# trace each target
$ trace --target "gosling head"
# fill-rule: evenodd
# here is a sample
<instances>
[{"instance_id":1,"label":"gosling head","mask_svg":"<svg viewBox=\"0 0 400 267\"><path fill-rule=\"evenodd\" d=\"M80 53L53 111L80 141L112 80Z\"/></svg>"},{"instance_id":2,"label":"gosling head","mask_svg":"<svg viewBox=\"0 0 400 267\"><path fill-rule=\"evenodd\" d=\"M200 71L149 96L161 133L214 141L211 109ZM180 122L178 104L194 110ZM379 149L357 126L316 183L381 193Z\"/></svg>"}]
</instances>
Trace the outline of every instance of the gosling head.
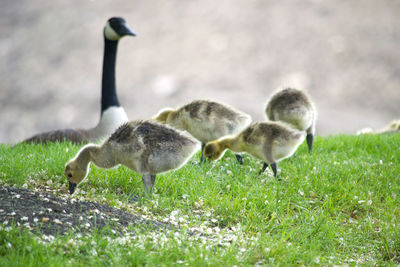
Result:
<instances>
[{"instance_id":1,"label":"gosling head","mask_svg":"<svg viewBox=\"0 0 400 267\"><path fill-rule=\"evenodd\" d=\"M111 17L107 22L104 28L104 35L106 39L113 41L117 41L124 36L136 36L136 35L130 28L124 19L120 17Z\"/></svg>"},{"instance_id":2,"label":"gosling head","mask_svg":"<svg viewBox=\"0 0 400 267\"><path fill-rule=\"evenodd\" d=\"M73 194L77 185L78 184L86 177L87 173L87 169L84 167L80 166L76 160L72 160L66 164L65 171L64 173L66 177L69 182L69 194Z\"/></svg>"},{"instance_id":3,"label":"gosling head","mask_svg":"<svg viewBox=\"0 0 400 267\"><path fill-rule=\"evenodd\" d=\"M214 160L215 160L219 159L222 155L224 150L220 144L216 141L212 141L208 143L207 143L204 148L204 156L209 159Z\"/></svg>"},{"instance_id":4,"label":"gosling head","mask_svg":"<svg viewBox=\"0 0 400 267\"><path fill-rule=\"evenodd\" d=\"M161 123L166 124L168 119L173 112L175 112L175 110L171 108L166 108L162 110L157 114L157 115L152 118L154 120Z\"/></svg>"}]
</instances>

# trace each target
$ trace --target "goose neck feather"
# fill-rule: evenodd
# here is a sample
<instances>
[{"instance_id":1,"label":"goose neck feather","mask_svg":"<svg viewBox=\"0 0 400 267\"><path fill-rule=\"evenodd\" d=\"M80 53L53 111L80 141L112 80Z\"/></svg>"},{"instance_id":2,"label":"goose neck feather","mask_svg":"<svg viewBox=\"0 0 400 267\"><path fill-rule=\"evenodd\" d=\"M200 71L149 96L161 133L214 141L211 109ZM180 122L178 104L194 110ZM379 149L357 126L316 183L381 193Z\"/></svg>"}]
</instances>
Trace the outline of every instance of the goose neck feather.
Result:
<instances>
[{"instance_id":1,"label":"goose neck feather","mask_svg":"<svg viewBox=\"0 0 400 267\"><path fill-rule=\"evenodd\" d=\"M115 71L116 59L118 45L118 41L114 41L104 38L105 47L104 48L103 66L102 81L102 86L101 109L102 112L111 106L115 106L119 107L120 106L116 91Z\"/></svg>"}]
</instances>

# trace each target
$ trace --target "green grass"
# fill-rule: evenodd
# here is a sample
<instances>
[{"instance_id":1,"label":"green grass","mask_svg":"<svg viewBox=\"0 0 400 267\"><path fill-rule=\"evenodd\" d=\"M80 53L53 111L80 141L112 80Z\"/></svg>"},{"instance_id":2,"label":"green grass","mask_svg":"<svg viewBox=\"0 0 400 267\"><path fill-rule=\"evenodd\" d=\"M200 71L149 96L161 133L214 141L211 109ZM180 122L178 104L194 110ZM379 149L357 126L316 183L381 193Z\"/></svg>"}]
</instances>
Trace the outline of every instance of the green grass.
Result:
<instances>
[{"instance_id":1,"label":"green grass","mask_svg":"<svg viewBox=\"0 0 400 267\"><path fill-rule=\"evenodd\" d=\"M74 234L56 237L50 241L36 234L32 234L17 227L2 227L0 231L0 266L35 266L42 264L58 266L71 265L147 265L168 266L176 264L193 266L272 265L286 266L291 265L393 265L400 264L400 135L370 135L354 136L338 135L315 139L313 154L308 153L306 144L302 144L293 157L278 163L278 171L283 181L278 181L268 172L258 176L262 163L246 154L244 166L238 165L232 153L227 152L222 160L198 166L191 163L198 162L199 154L194 157L190 163L179 170L158 175L152 199L144 199L141 177L125 167L103 170L92 165L88 178L80 185L75 198L90 199L178 225L180 230L168 232L145 232L139 228L131 229L134 234L124 237L98 232L81 236ZM18 187L49 187L59 194L67 193L67 183L63 175L65 162L74 156L80 147L66 143L50 145L0 145L0 183ZM135 204L127 204L125 194L136 194L143 200Z\"/></svg>"}]
</instances>

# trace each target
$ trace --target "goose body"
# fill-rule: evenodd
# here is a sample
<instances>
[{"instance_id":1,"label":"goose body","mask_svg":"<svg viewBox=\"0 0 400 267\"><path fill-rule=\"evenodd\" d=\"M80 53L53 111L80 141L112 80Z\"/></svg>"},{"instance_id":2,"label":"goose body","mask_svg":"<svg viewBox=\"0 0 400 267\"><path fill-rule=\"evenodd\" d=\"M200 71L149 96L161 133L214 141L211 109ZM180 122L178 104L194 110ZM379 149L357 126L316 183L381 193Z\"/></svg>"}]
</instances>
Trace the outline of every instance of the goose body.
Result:
<instances>
[{"instance_id":1,"label":"goose body","mask_svg":"<svg viewBox=\"0 0 400 267\"><path fill-rule=\"evenodd\" d=\"M119 39L125 36L135 36L135 34L129 27L123 18L113 17L108 20L104 28L104 50L103 65L102 84L101 107L101 115L99 123L94 128L88 129L64 129L51 131L38 134L24 140L24 142L31 143L39 143L69 141L76 143L82 143L95 142L108 136L123 123L129 121L125 111L120 105L116 92L115 75L115 67L117 51Z\"/></svg>"},{"instance_id":2,"label":"goose body","mask_svg":"<svg viewBox=\"0 0 400 267\"><path fill-rule=\"evenodd\" d=\"M206 143L210 141L215 140L227 135L233 135L238 133L247 127L251 122L251 117L248 115L224 104L212 101L204 100L195 100L177 109L171 109L169 108L161 110L153 119L162 123L167 124L175 128L189 132L194 137L202 143L201 163L204 159L203 152L203 148ZM241 156L237 155L238 159L240 163Z\"/></svg>"},{"instance_id":3,"label":"goose body","mask_svg":"<svg viewBox=\"0 0 400 267\"><path fill-rule=\"evenodd\" d=\"M129 122L122 125L101 145L91 144L86 145L77 153L76 157L67 163L65 169L65 175L69 182L70 193L72 194L76 186L86 177L89 170L89 163L93 162L96 166L104 168L111 168L120 164L124 165L133 170L143 175L142 179L144 184L146 193L150 193L155 182L156 174L179 168L188 161L193 154L200 148L200 143L188 134L165 125L152 121L142 121L138 120Z\"/></svg>"},{"instance_id":4,"label":"goose body","mask_svg":"<svg viewBox=\"0 0 400 267\"><path fill-rule=\"evenodd\" d=\"M235 152L245 152L263 161L264 165L262 170L260 173L265 171L269 164L271 165L275 176L277 176L276 163L279 161L289 157L294 153L299 145L303 142L306 135L304 131L299 131L288 126L280 122L254 122L240 133L234 136L224 137L220 139L207 143L204 149L204 155L208 158L214 160L219 159L227 148Z\"/></svg>"},{"instance_id":5,"label":"goose body","mask_svg":"<svg viewBox=\"0 0 400 267\"><path fill-rule=\"evenodd\" d=\"M300 90L292 88L288 88L281 90L272 95L266 106L265 112L268 119L272 121L283 121L302 131L306 131L307 135L307 143L310 151L312 150L313 138L315 134L315 126L317 113L314 105L307 94Z\"/></svg>"}]
</instances>

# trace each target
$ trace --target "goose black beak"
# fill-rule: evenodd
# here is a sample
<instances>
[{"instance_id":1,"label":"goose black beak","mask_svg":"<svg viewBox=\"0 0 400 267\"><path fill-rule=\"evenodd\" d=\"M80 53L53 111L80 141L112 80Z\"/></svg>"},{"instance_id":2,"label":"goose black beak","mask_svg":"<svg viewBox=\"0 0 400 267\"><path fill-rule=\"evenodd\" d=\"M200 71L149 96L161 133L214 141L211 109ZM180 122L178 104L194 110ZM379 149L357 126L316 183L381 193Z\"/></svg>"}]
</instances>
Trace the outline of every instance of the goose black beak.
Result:
<instances>
[{"instance_id":1,"label":"goose black beak","mask_svg":"<svg viewBox=\"0 0 400 267\"><path fill-rule=\"evenodd\" d=\"M126 24L124 24L123 27L121 27L119 34L122 36L127 35L132 36L136 36L136 33L131 30L130 27Z\"/></svg>"},{"instance_id":2,"label":"goose black beak","mask_svg":"<svg viewBox=\"0 0 400 267\"><path fill-rule=\"evenodd\" d=\"M74 192L77 185L76 183L69 182L69 193L72 195Z\"/></svg>"}]
</instances>

